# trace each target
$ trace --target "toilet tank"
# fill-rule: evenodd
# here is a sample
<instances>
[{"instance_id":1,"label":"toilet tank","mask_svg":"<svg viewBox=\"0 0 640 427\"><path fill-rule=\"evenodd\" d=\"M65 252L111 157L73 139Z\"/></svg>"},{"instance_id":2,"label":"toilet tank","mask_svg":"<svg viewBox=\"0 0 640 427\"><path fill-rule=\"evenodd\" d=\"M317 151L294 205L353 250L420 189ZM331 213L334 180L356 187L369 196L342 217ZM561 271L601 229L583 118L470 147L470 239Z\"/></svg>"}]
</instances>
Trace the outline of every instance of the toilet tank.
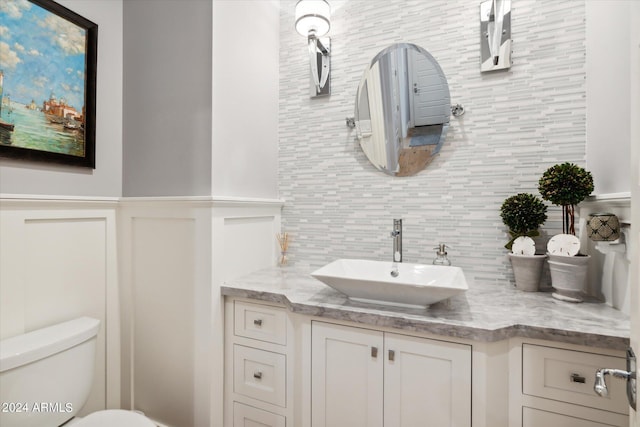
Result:
<instances>
[{"instance_id":1,"label":"toilet tank","mask_svg":"<svg viewBox=\"0 0 640 427\"><path fill-rule=\"evenodd\" d=\"M86 402L92 386L95 358L97 334L100 327L100 321L89 317L83 317L13 337L0 341L0 411L0 426L23 427L50 427L59 426L74 416Z\"/></svg>"}]
</instances>

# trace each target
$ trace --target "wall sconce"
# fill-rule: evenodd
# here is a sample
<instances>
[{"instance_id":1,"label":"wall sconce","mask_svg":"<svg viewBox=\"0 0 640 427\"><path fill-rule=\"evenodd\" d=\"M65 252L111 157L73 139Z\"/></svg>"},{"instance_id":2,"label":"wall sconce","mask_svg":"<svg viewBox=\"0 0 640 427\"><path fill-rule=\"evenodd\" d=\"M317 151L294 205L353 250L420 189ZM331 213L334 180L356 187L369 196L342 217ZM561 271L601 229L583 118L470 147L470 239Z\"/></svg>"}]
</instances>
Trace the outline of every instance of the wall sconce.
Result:
<instances>
[{"instance_id":1,"label":"wall sconce","mask_svg":"<svg viewBox=\"0 0 640 427\"><path fill-rule=\"evenodd\" d=\"M511 0L487 0L480 3L480 9L481 31L481 72L498 70L510 68L512 64L511 57Z\"/></svg>"},{"instance_id":2,"label":"wall sconce","mask_svg":"<svg viewBox=\"0 0 640 427\"><path fill-rule=\"evenodd\" d=\"M330 28L330 4L325 0L299 0L296 5L295 12L295 27L298 33L307 37L312 81L310 91L311 97L330 95L330 38L326 37L321 39L321 37L327 34Z\"/></svg>"}]
</instances>

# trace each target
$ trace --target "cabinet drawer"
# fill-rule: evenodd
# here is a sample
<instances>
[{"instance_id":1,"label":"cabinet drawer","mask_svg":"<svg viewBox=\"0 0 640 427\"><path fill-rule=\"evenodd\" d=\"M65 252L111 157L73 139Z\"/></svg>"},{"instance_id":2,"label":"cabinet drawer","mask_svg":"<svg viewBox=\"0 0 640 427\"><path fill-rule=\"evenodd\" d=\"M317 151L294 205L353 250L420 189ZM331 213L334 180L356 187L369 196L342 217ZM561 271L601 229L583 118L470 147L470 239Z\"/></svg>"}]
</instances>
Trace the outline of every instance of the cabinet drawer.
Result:
<instances>
[{"instance_id":1,"label":"cabinet drawer","mask_svg":"<svg viewBox=\"0 0 640 427\"><path fill-rule=\"evenodd\" d=\"M285 310L274 307L237 301L234 306L234 331L235 335L259 340L282 345L286 345L286 315Z\"/></svg>"},{"instance_id":2,"label":"cabinet drawer","mask_svg":"<svg viewBox=\"0 0 640 427\"><path fill-rule=\"evenodd\" d=\"M542 426L557 427L616 427L616 424L606 424L573 417L566 415L525 407L523 407L523 427L538 427Z\"/></svg>"},{"instance_id":3,"label":"cabinet drawer","mask_svg":"<svg viewBox=\"0 0 640 427\"><path fill-rule=\"evenodd\" d=\"M611 368L626 369L626 360L622 358L528 344L523 344L523 394L562 401L623 414L628 414L628 405L626 395L626 386L624 381L608 377L607 382L610 393L608 398L598 396L593 389L596 370L600 368Z\"/></svg>"},{"instance_id":4,"label":"cabinet drawer","mask_svg":"<svg viewBox=\"0 0 640 427\"><path fill-rule=\"evenodd\" d=\"M233 410L234 416L234 427L253 427L257 426L274 427L286 427L285 417L266 411L236 402L235 401Z\"/></svg>"},{"instance_id":5,"label":"cabinet drawer","mask_svg":"<svg viewBox=\"0 0 640 427\"><path fill-rule=\"evenodd\" d=\"M285 407L286 397L286 356L281 354L238 345L234 345L234 375L233 379L234 389L236 393L272 404Z\"/></svg>"}]
</instances>

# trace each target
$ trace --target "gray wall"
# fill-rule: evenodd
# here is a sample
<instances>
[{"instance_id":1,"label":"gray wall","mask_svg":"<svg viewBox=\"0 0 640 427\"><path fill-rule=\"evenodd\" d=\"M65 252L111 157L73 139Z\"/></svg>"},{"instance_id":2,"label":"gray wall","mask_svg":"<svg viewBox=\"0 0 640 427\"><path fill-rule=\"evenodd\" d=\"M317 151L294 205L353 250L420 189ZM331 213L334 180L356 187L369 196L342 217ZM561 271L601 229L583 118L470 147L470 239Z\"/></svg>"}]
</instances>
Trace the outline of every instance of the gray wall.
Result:
<instances>
[{"instance_id":1,"label":"gray wall","mask_svg":"<svg viewBox=\"0 0 640 427\"><path fill-rule=\"evenodd\" d=\"M123 196L190 196L211 194L211 67L212 2L207 0L178 1L174 0L126 0L124 4L124 34L123 159Z\"/></svg>"},{"instance_id":2,"label":"gray wall","mask_svg":"<svg viewBox=\"0 0 640 427\"><path fill-rule=\"evenodd\" d=\"M97 95L96 154L96 170L6 159L0 159L0 193L9 194L117 197L121 195L122 181L122 44L123 0L57 0L64 6L98 24Z\"/></svg>"},{"instance_id":3,"label":"gray wall","mask_svg":"<svg viewBox=\"0 0 640 427\"><path fill-rule=\"evenodd\" d=\"M0 159L0 193L99 197L140 196L195 196L206 195L259 198L274 198L278 196L277 178L278 126L279 2L257 0L110 0L61 0L62 4L99 24L96 170ZM259 44L254 38L260 33ZM215 68L211 60L215 54Z\"/></svg>"},{"instance_id":4,"label":"gray wall","mask_svg":"<svg viewBox=\"0 0 640 427\"><path fill-rule=\"evenodd\" d=\"M279 79L279 2L260 0L215 0L213 10L213 69L212 194L218 196L261 198L277 198Z\"/></svg>"}]
</instances>

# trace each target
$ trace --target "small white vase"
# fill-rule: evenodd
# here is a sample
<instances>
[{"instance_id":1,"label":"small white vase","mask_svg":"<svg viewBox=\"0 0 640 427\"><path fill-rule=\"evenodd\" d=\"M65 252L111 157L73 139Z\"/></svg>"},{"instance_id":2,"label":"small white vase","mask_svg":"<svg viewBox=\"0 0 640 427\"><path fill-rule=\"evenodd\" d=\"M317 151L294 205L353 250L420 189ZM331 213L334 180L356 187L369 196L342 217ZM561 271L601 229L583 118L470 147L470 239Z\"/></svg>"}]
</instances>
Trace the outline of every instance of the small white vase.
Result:
<instances>
[{"instance_id":1,"label":"small white vase","mask_svg":"<svg viewBox=\"0 0 640 427\"><path fill-rule=\"evenodd\" d=\"M543 269L544 263L547 257L546 255L516 255L512 253L508 253L514 273L516 288L523 291L531 292L535 292L539 290L539 285Z\"/></svg>"},{"instance_id":2,"label":"small white vase","mask_svg":"<svg viewBox=\"0 0 640 427\"><path fill-rule=\"evenodd\" d=\"M553 255L549 254L549 259L548 263L551 276L551 283L555 291L552 296L557 299L572 302L582 302L584 298L587 281L587 276L588 264L590 260L590 255L564 256Z\"/></svg>"}]
</instances>

